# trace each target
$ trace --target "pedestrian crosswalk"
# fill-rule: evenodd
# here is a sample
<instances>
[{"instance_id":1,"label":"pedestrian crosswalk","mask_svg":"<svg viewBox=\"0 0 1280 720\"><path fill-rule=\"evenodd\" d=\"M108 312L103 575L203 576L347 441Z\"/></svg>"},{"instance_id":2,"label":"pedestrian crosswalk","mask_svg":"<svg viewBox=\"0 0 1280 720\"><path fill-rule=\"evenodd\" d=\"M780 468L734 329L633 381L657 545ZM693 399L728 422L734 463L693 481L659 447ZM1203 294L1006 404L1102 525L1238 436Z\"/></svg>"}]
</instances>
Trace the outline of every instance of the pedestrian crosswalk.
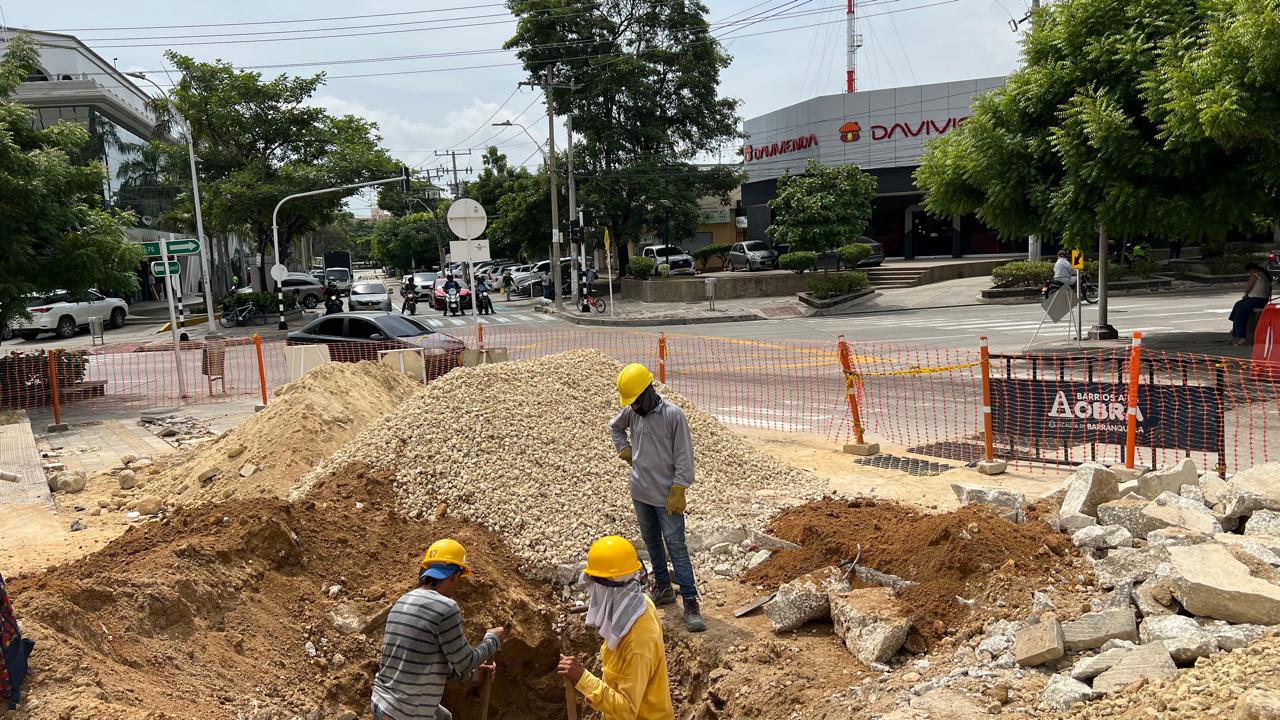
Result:
<instances>
[{"instance_id":1,"label":"pedestrian crosswalk","mask_svg":"<svg viewBox=\"0 0 1280 720\"><path fill-rule=\"evenodd\" d=\"M414 317L418 320L435 329L445 329L453 327L464 327L473 325L478 321L482 325L505 325L527 323L535 323L556 322L555 318L545 313L529 312L496 312L496 314L475 316L471 314L456 316L447 316L419 313Z\"/></svg>"}]
</instances>

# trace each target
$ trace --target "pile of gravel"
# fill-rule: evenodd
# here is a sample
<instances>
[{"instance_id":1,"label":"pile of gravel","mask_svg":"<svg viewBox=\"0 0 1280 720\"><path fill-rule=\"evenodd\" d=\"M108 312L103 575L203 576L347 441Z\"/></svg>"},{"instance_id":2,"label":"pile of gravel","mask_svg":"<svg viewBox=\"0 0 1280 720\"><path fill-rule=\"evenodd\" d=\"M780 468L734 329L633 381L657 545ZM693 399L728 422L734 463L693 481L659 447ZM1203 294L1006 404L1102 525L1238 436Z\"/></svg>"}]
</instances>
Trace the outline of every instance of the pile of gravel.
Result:
<instances>
[{"instance_id":1,"label":"pile of gravel","mask_svg":"<svg viewBox=\"0 0 1280 720\"><path fill-rule=\"evenodd\" d=\"M597 350L577 350L541 358L455 370L435 381L348 443L295 487L293 497L301 497L320 478L365 469L391 473L405 511L415 517L430 518L441 512L479 523L502 535L531 571L565 569L581 560L593 539L613 533L639 540L628 488L628 466L615 455L607 425L618 410L615 382L621 364ZM755 450L747 441L674 392L660 387L663 397L681 407L689 418L695 451L695 482L688 493L687 528L695 551L741 536L741 528L759 528L780 509L821 495L826 483Z\"/></svg>"}]
</instances>

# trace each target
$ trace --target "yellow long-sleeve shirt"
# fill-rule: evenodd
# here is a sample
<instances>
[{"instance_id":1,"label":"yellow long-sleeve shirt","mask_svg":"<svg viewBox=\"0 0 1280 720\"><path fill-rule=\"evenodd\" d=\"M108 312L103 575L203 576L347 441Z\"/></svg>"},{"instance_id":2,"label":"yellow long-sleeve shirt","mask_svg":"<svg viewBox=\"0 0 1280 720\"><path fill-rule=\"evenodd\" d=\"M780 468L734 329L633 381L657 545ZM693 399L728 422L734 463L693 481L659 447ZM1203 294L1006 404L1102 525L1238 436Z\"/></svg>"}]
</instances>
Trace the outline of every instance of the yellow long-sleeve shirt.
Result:
<instances>
[{"instance_id":1,"label":"yellow long-sleeve shirt","mask_svg":"<svg viewBox=\"0 0 1280 720\"><path fill-rule=\"evenodd\" d=\"M646 610L619 643L617 649L612 651L604 643L601 650L603 680L586 670L575 686L595 710L602 712L605 720L674 720L661 626L656 610L651 600L646 597Z\"/></svg>"}]
</instances>

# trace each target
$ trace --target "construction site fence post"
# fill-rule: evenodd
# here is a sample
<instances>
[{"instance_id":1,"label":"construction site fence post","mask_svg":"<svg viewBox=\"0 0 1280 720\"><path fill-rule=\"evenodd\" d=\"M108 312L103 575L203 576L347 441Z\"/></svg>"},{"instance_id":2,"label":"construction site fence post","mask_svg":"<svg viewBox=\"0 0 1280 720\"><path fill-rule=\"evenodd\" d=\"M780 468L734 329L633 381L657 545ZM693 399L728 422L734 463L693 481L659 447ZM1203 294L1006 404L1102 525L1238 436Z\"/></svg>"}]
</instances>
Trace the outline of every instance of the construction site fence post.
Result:
<instances>
[{"instance_id":1,"label":"construction site fence post","mask_svg":"<svg viewBox=\"0 0 1280 720\"><path fill-rule=\"evenodd\" d=\"M984 336L980 338L980 359L982 375L982 406L985 460L991 463L994 459L994 446L990 370L990 362L988 342L988 338Z\"/></svg>"},{"instance_id":2,"label":"construction site fence post","mask_svg":"<svg viewBox=\"0 0 1280 720\"><path fill-rule=\"evenodd\" d=\"M856 444L865 445L864 430L861 420L857 394L857 385L852 367L849 345L841 334L838 339L838 353L845 381L845 393L852 421Z\"/></svg>"},{"instance_id":3,"label":"construction site fence post","mask_svg":"<svg viewBox=\"0 0 1280 720\"><path fill-rule=\"evenodd\" d=\"M665 333L660 333L658 340L658 378L660 382L666 384L666 364L667 350Z\"/></svg>"},{"instance_id":4,"label":"construction site fence post","mask_svg":"<svg viewBox=\"0 0 1280 720\"><path fill-rule=\"evenodd\" d=\"M261 335L255 333L254 340L258 370L260 391L262 403L265 406L268 402L266 376L265 365L263 356Z\"/></svg>"},{"instance_id":5,"label":"construction site fence post","mask_svg":"<svg viewBox=\"0 0 1280 720\"><path fill-rule=\"evenodd\" d=\"M1135 462L1138 415L1138 387L1140 376L1142 336L1141 331L1133 333L1129 362L1129 374L1127 392L1127 421L1125 459L1125 467L1132 470L1135 466Z\"/></svg>"},{"instance_id":6,"label":"construction site fence post","mask_svg":"<svg viewBox=\"0 0 1280 720\"><path fill-rule=\"evenodd\" d=\"M477 349L483 351L484 349L484 325L477 325Z\"/></svg>"},{"instance_id":7,"label":"construction site fence post","mask_svg":"<svg viewBox=\"0 0 1280 720\"><path fill-rule=\"evenodd\" d=\"M52 407L54 418L54 424L58 426L62 425L60 401L60 393L57 369L57 356L58 350L52 349L48 351L49 375Z\"/></svg>"}]
</instances>

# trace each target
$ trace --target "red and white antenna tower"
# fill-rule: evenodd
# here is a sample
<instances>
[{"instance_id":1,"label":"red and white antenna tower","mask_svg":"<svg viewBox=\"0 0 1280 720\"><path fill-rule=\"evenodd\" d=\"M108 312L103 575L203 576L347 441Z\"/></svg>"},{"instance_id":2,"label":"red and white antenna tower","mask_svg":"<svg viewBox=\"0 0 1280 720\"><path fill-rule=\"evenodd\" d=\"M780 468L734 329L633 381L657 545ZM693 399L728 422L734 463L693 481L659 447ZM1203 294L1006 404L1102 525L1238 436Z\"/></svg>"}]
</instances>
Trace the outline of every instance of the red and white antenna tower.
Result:
<instances>
[{"instance_id":1,"label":"red and white antenna tower","mask_svg":"<svg viewBox=\"0 0 1280 720\"><path fill-rule=\"evenodd\" d=\"M862 36L855 31L855 0L848 0L847 5L847 56L846 93L852 93L856 92L856 52L863 45Z\"/></svg>"}]
</instances>

